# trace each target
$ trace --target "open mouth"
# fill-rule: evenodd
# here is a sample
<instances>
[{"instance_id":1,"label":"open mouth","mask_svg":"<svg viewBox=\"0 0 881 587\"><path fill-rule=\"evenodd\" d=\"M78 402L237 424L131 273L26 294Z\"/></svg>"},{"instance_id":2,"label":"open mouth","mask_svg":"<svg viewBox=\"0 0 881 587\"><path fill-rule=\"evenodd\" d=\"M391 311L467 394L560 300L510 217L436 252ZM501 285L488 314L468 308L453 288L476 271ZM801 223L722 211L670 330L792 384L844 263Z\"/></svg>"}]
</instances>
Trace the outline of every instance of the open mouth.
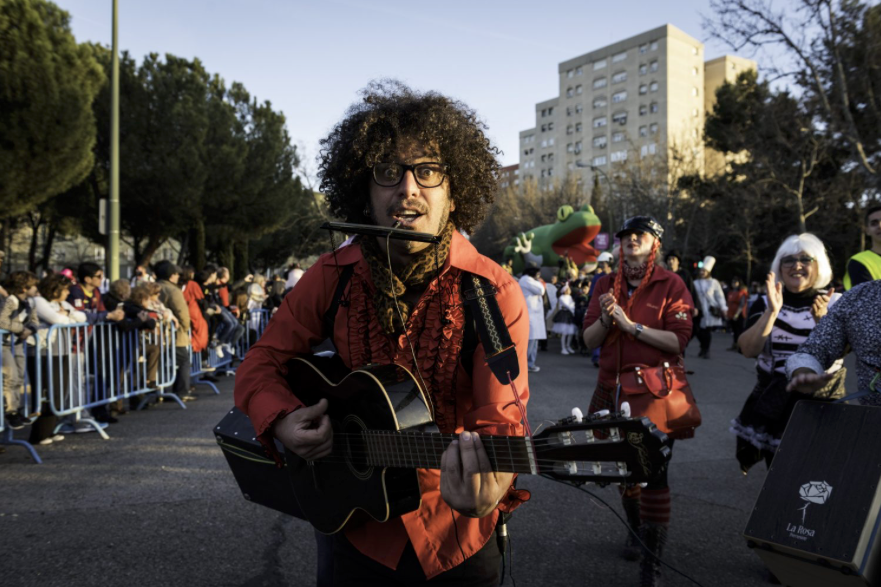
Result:
<instances>
[{"instance_id":1,"label":"open mouth","mask_svg":"<svg viewBox=\"0 0 881 587\"><path fill-rule=\"evenodd\" d=\"M423 214L414 210L400 210L390 215L393 219L401 223L402 226L411 226L423 216Z\"/></svg>"}]
</instances>

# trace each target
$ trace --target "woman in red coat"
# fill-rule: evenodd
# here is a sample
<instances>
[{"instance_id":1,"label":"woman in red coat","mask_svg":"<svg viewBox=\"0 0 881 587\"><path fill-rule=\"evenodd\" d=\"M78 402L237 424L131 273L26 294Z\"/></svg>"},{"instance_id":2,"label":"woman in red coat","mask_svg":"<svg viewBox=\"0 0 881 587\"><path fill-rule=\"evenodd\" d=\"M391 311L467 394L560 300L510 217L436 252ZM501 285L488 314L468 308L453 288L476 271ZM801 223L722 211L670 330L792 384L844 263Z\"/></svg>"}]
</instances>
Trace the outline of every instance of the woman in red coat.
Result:
<instances>
[{"instance_id":1,"label":"woman in red coat","mask_svg":"<svg viewBox=\"0 0 881 587\"><path fill-rule=\"evenodd\" d=\"M678 364L691 335L693 302L683 281L678 275L655 264L659 254L663 229L652 217L637 216L627 220L616 236L622 241L618 271L598 279L584 321L584 342L591 349L602 346L598 382L590 404L590 413L605 409L615 410L616 382L620 366L639 364L654 366L663 363ZM623 490L623 504L631 527L639 532L644 543L659 558L662 554L670 518L670 493L666 472L642 489L639 485ZM660 585L660 564L655 557L643 556L640 569L642 587ZM624 554L628 560L638 560L641 550L629 534ZM685 438L693 435L693 430L668 434L670 447L674 438Z\"/></svg>"},{"instance_id":2,"label":"woman in red coat","mask_svg":"<svg viewBox=\"0 0 881 587\"><path fill-rule=\"evenodd\" d=\"M191 321L191 332L190 336L193 353L198 353L207 348L209 340L209 329L208 324L202 313L200 306L200 300L204 300L204 295L201 288L193 279L194 275L194 271L192 267L182 267L181 281L182 285L184 298L187 303Z\"/></svg>"}]
</instances>

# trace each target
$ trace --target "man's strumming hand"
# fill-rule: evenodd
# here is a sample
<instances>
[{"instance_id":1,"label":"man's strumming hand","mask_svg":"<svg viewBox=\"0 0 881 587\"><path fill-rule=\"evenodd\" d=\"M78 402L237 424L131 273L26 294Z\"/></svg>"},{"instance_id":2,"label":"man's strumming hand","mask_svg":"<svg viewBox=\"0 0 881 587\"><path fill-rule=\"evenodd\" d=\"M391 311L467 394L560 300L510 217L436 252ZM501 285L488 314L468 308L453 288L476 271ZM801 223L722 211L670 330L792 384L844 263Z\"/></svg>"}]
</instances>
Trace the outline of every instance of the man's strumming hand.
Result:
<instances>
[{"instance_id":1,"label":"man's strumming hand","mask_svg":"<svg viewBox=\"0 0 881 587\"><path fill-rule=\"evenodd\" d=\"M332 449L333 439L333 432L330 420L326 412L328 405L327 399L321 399L318 403L312 406L301 408L276 421L272 428L273 435L277 438L288 448L303 459L311 461L329 455Z\"/></svg>"},{"instance_id":2,"label":"man's strumming hand","mask_svg":"<svg viewBox=\"0 0 881 587\"><path fill-rule=\"evenodd\" d=\"M480 518L492 513L512 483L514 473L493 472L486 451L478 434L465 431L444 452L441 459L441 477L440 482L441 496L451 508L466 516Z\"/></svg>"}]
</instances>

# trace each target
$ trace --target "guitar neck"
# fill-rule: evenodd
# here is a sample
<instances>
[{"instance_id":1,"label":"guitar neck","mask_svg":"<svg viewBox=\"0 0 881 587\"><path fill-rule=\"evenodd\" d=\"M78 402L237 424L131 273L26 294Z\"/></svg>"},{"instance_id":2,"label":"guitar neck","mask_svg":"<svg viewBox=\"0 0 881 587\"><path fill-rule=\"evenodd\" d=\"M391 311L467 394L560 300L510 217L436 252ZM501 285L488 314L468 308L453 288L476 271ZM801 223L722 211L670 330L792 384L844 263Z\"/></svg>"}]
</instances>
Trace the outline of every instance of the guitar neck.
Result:
<instances>
[{"instance_id":1,"label":"guitar neck","mask_svg":"<svg viewBox=\"0 0 881 587\"><path fill-rule=\"evenodd\" d=\"M371 430L362 432L369 465L391 467L440 469L441 456L452 441L458 438L457 434L384 431L385 430ZM494 436L480 436L481 440L490 462L492 471L527 474L538 474L537 462L529 439L524 437Z\"/></svg>"}]
</instances>

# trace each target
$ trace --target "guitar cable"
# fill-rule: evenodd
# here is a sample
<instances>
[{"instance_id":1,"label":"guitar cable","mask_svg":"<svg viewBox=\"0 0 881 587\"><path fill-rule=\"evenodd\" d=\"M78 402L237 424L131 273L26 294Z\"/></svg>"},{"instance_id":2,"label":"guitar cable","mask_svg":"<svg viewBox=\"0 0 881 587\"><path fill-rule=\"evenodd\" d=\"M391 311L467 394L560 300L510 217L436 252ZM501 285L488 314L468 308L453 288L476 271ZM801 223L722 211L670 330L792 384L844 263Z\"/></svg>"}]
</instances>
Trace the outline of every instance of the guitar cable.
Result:
<instances>
[{"instance_id":1,"label":"guitar cable","mask_svg":"<svg viewBox=\"0 0 881 587\"><path fill-rule=\"evenodd\" d=\"M628 531L637 541L644 553L648 553L661 564L699 587L705 587L700 582L668 563L652 552L635 531L630 526L628 522L607 502L591 491L579 485L561 480L555 478L546 474L542 474L541 476L550 480L586 493L606 507L615 515Z\"/></svg>"}]
</instances>

